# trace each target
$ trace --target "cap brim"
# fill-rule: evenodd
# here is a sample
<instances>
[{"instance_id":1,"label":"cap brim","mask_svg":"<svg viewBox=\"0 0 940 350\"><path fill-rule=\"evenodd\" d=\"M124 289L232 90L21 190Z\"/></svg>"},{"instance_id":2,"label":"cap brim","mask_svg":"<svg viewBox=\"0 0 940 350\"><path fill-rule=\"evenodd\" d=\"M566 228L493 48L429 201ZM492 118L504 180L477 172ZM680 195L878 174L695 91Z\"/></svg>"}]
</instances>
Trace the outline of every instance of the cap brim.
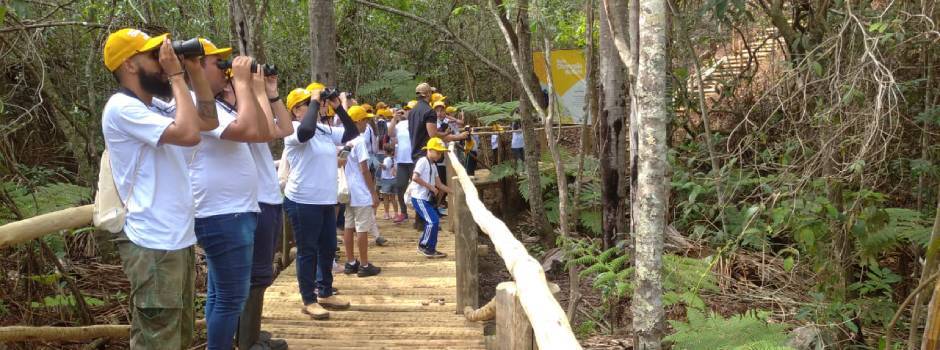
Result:
<instances>
[{"instance_id":1,"label":"cap brim","mask_svg":"<svg viewBox=\"0 0 940 350\"><path fill-rule=\"evenodd\" d=\"M433 150L441 152L444 152L448 150L446 148L440 149L441 148L428 147L426 146L421 149L423 150Z\"/></svg>"},{"instance_id":2,"label":"cap brim","mask_svg":"<svg viewBox=\"0 0 940 350\"><path fill-rule=\"evenodd\" d=\"M226 59L226 60L230 58L232 52L232 48L220 48L222 49L218 49L208 52L205 53L206 56L216 55L220 56L224 59Z\"/></svg>"},{"instance_id":3,"label":"cap brim","mask_svg":"<svg viewBox=\"0 0 940 350\"><path fill-rule=\"evenodd\" d=\"M163 43L168 36L168 33L166 33L161 35L153 37L147 40L141 48L136 51L138 52L147 52L159 48Z\"/></svg>"}]
</instances>

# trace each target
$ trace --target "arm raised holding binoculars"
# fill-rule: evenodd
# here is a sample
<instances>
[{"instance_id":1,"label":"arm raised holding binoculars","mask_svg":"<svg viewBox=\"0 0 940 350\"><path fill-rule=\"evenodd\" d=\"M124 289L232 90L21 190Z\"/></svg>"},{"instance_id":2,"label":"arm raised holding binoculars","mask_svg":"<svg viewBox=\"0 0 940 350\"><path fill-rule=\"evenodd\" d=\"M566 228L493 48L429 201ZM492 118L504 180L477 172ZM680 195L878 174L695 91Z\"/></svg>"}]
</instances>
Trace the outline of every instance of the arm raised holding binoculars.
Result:
<instances>
[{"instance_id":1,"label":"arm raised holding binoculars","mask_svg":"<svg viewBox=\"0 0 940 350\"><path fill-rule=\"evenodd\" d=\"M260 104L268 104L274 115L267 115L267 124L271 140L290 136L294 131L290 113L287 109L282 98L279 96L277 87L278 79L277 75L272 75L268 76L264 76L264 90L265 94L262 96L259 95L258 100Z\"/></svg>"},{"instance_id":2,"label":"arm raised holding binoculars","mask_svg":"<svg viewBox=\"0 0 940 350\"><path fill-rule=\"evenodd\" d=\"M199 133L200 127L196 108L191 99L188 87L183 77L183 69L179 59L174 52L169 40L165 40L159 50L158 60L161 67L168 77L171 84L173 97L177 102L176 106L177 110L174 120L163 132L159 140L159 144L169 144L189 147L197 145L201 140Z\"/></svg>"},{"instance_id":3,"label":"arm raised holding binoculars","mask_svg":"<svg viewBox=\"0 0 940 350\"><path fill-rule=\"evenodd\" d=\"M250 69L252 58L245 56L237 56L232 63L232 85L237 102L237 118L228 125L222 133L221 138L227 140L245 142L267 142L268 134L267 126L264 121L265 116L257 101L252 88L252 76Z\"/></svg>"},{"instance_id":4,"label":"arm raised holding binoculars","mask_svg":"<svg viewBox=\"0 0 940 350\"><path fill-rule=\"evenodd\" d=\"M203 67L198 57L183 58L182 62L188 75L191 85L196 97L196 110L199 117L199 131L208 131L217 128L219 124L215 99L208 81L205 77Z\"/></svg>"}]
</instances>

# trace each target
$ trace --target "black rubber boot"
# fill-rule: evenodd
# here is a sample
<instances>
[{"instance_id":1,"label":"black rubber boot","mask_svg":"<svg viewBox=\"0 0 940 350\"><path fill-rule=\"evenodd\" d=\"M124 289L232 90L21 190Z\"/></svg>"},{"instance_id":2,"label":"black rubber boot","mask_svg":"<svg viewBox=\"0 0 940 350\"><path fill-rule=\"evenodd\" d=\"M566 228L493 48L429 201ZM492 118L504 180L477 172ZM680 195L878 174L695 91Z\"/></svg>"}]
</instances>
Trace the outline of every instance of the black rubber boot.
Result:
<instances>
[{"instance_id":1,"label":"black rubber boot","mask_svg":"<svg viewBox=\"0 0 940 350\"><path fill-rule=\"evenodd\" d=\"M239 349L249 350L259 339L261 320L261 313L263 305L264 287L255 287L250 289L248 298L239 319L237 334L236 338Z\"/></svg>"}]
</instances>

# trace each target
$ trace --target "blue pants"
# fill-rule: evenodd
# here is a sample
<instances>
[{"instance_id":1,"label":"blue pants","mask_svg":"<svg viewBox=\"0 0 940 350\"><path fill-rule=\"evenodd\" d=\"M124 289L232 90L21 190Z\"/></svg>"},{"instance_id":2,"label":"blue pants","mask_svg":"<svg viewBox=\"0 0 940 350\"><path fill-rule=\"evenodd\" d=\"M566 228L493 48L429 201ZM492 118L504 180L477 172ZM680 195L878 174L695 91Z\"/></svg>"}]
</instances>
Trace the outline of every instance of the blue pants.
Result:
<instances>
[{"instance_id":1,"label":"blue pants","mask_svg":"<svg viewBox=\"0 0 940 350\"><path fill-rule=\"evenodd\" d=\"M412 198L412 203L415 209L416 214L425 222L424 227L419 242L419 248L420 248L430 251L435 251L437 242L440 225L440 222L437 209L431 202L416 198Z\"/></svg>"},{"instance_id":2,"label":"blue pants","mask_svg":"<svg viewBox=\"0 0 940 350\"><path fill-rule=\"evenodd\" d=\"M265 288L271 285L274 279L274 269L273 262L274 256L283 227L282 216L282 207L279 203L277 205L258 202L261 210L257 223L257 227L254 234L254 241L252 267L250 283L251 288Z\"/></svg>"},{"instance_id":3,"label":"blue pants","mask_svg":"<svg viewBox=\"0 0 940 350\"><path fill-rule=\"evenodd\" d=\"M195 219L195 231L198 242L205 252L208 271L205 311L207 326L207 349L232 349L238 321L249 292L249 281L252 267L253 237L257 224L257 213L245 213L224 214Z\"/></svg>"},{"instance_id":4,"label":"blue pants","mask_svg":"<svg viewBox=\"0 0 940 350\"><path fill-rule=\"evenodd\" d=\"M318 302L315 290L319 289L319 297L328 297L332 295L333 284L332 265L335 257L337 241L336 236L336 216L335 205L314 205L297 203L285 198L284 203L284 208L291 222L297 247L296 263L296 272L300 291L304 305Z\"/></svg>"}]
</instances>

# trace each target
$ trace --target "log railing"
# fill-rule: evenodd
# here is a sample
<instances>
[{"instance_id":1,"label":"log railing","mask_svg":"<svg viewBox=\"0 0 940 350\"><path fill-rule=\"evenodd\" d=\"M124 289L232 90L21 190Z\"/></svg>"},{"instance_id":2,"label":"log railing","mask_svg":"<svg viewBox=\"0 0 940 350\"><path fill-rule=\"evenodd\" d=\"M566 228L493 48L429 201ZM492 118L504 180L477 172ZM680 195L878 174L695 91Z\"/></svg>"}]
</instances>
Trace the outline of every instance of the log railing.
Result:
<instances>
[{"instance_id":1,"label":"log railing","mask_svg":"<svg viewBox=\"0 0 940 350\"><path fill-rule=\"evenodd\" d=\"M514 236L505 223L488 210L480 199L476 186L452 149L447 154L448 174L451 180L449 184L453 190L449 205L455 238L457 285L456 305L458 313L464 313L464 306L478 307L477 236L478 228L490 238L497 252L515 281L499 284L495 301L496 327L496 349L532 349L534 343L540 349L582 349L573 333L565 313L554 297L541 265Z\"/></svg>"}]
</instances>

